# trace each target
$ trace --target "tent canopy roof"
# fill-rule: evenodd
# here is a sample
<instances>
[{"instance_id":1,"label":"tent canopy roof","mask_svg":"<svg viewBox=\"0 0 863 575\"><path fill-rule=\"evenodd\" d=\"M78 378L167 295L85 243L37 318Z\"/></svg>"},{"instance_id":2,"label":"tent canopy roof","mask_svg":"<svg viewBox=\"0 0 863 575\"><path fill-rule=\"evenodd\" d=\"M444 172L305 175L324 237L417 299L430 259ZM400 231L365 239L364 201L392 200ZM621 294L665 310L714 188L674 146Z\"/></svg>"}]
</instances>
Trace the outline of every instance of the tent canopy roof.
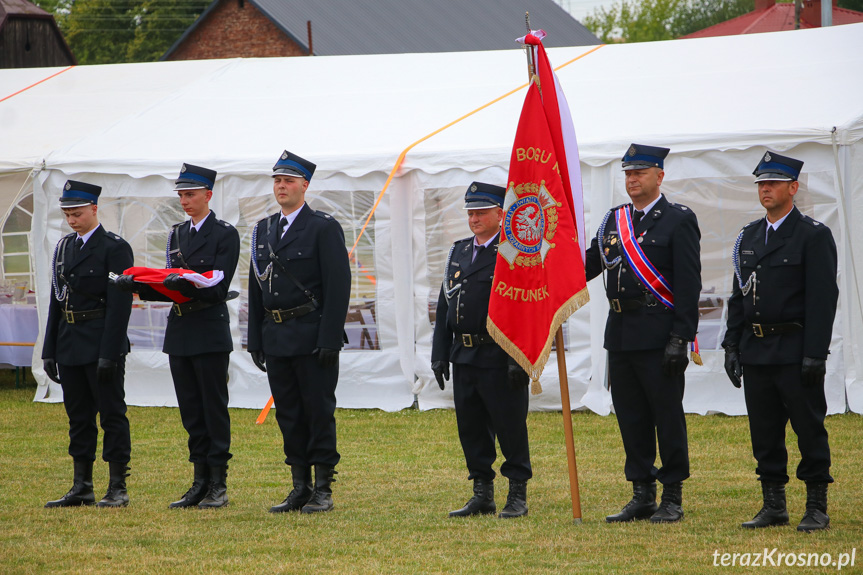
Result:
<instances>
[{"instance_id":1,"label":"tent canopy roof","mask_svg":"<svg viewBox=\"0 0 863 575\"><path fill-rule=\"evenodd\" d=\"M314 160L323 174L338 172L356 176L375 171L389 172L402 150L466 114L516 89L512 94L417 145L407 156L405 167L432 173L454 167L473 171L508 158L524 94L526 72L523 52L516 49L484 52L218 60L74 67L10 98L3 99L61 69L0 70L0 120L5 136L0 143L0 171L27 169L42 164L71 173L84 171L128 174L134 177L175 174L181 162L200 163L224 173L265 174L284 148ZM863 75L863 23L846 26L766 34L649 43L549 49L549 55L569 100L583 161L597 166L619 158L630 141L669 146L674 153L768 146L779 150L806 141L829 143L834 126L845 145L863 138Z\"/></svg>"}]
</instances>

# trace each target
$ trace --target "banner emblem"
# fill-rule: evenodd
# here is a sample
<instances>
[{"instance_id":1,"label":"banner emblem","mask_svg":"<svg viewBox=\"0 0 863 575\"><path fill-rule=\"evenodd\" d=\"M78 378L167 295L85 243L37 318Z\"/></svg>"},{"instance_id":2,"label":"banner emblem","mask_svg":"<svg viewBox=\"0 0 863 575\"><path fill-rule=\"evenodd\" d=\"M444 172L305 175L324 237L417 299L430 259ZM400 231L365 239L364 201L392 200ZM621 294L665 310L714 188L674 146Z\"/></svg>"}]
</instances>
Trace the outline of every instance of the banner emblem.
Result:
<instances>
[{"instance_id":1,"label":"banner emblem","mask_svg":"<svg viewBox=\"0 0 863 575\"><path fill-rule=\"evenodd\" d=\"M501 239L497 251L510 265L511 270L516 266L529 267L543 264L550 249L554 248L555 244L551 242L556 232L558 217L557 209L561 206L553 197L546 187L546 183L543 179L539 185L533 182L522 183L516 186L511 182L504 201L504 216Z\"/></svg>"}]
</instances>

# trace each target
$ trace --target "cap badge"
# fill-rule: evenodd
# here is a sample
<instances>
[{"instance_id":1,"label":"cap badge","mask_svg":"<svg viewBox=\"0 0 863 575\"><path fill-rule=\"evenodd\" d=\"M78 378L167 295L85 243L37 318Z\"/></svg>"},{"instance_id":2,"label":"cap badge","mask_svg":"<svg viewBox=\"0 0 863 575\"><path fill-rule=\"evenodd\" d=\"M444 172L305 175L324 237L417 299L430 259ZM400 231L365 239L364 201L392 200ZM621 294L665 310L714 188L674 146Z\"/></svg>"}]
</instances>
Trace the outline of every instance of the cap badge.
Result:
<instances>
[{"instance_id":1,"label":"cap badge","mask_svg":"<svg viewBox=\"0 0 863 575\"><path fill-rule=\"evenodd\" d=\"M181 173L185 173L187 170L187 168L185 164L184 163L181 169Z\"/></svg>"},{"instance_id":2,"label":"cap badge","mask_svg":"<svg viewBox=\"0 0 863 575\"><path fill-rule=\"evenodd\" d=\"M636 147L633 145L631 145L628 151L628 155L631 156L632 156L636 155L637 151Z\"/></svg>"},{"instance_id":3,"label":"cap badge","mask_svg":"<svg viewBox=\"0 0 863 575\"><path fill-rule=\"evenodd\" d=\"M281 159L284 160L288 158L287 152L283 152L282 156L281 154Z\"/></svg>"},{"instance_id":4,"label":"cap badge","mask_svg":"<svg viewBox=\"0 0 863 575\"><path fill-rule=\"evenodd\" d=\"M72 185L67 182L65 186L65 190L70 190Z\"/></svg>"},{"instance_id":5,"label":"cap badge","mask_svg":"<svg viewBox=\"0 0 863 575\"><path fill-rule=\"evenodd\" d=\"M772 158L769 153L770 152L766 152L764 158L763 158L765 162L769 162L773 159Z\"/></svg>"},{"instance_id":6,"label":"cap badge","mask_svg":"<svg viewBox=\"0 0 863 575\"><path fill-rule=\"evenodd\" d=\"M476 185L472 185L470 191L472 192L476 192L478 188L477 187Z\"/></svg>"}]
</instances>

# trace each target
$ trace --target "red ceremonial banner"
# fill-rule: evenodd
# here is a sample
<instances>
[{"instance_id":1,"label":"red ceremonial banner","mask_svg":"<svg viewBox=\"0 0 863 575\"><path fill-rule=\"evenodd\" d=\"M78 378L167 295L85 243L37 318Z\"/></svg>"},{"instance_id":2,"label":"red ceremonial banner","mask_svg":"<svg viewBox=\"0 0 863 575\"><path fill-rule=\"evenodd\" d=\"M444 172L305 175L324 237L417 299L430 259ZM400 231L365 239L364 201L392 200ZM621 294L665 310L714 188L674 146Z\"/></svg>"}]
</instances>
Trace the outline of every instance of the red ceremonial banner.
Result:
<instances>
[{"instance_id":1,"label":"red ceremonial banner","mask_svg":"<svg viewBox=\"0 0 863 575\"><path fill-rule=\"evenodd\" d=\"M555 142L549 124L550 119L543 107L543 100L535 76L528 89L518 126L512 152L500 239L487 323L488 331L499 345L523 367L534 381L538 381L547 361L556 332L566 319L589 300L580 248L570 200L562 179ZM548 105L558 106L556 99Z\"/></svg>"}]
</instances>

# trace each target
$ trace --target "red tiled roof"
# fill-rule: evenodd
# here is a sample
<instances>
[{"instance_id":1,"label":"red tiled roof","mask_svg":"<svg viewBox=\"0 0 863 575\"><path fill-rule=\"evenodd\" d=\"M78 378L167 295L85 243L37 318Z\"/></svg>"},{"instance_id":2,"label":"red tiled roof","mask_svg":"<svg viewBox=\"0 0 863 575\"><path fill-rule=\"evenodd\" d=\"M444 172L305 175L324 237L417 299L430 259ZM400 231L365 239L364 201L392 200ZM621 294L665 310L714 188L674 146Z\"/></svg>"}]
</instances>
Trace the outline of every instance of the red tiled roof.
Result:
<instances>
[{"instance_id":1,"label":"red tiled roof","mask_svg":"<svg viewBox=\"0 0 863 575\"><path fill-rule=\"evenodd\" d=\"M794 13L794 3L783 3L774 5L766 9L751 12L738 17L681 37L682 38L697 38L759 33L791 30L795 30ZM833 25L839 25L863 22L863 13L841 8L833 7ZM801 18L800 29L817 27L815 25Z\"/></svg>"}]
</instances>

